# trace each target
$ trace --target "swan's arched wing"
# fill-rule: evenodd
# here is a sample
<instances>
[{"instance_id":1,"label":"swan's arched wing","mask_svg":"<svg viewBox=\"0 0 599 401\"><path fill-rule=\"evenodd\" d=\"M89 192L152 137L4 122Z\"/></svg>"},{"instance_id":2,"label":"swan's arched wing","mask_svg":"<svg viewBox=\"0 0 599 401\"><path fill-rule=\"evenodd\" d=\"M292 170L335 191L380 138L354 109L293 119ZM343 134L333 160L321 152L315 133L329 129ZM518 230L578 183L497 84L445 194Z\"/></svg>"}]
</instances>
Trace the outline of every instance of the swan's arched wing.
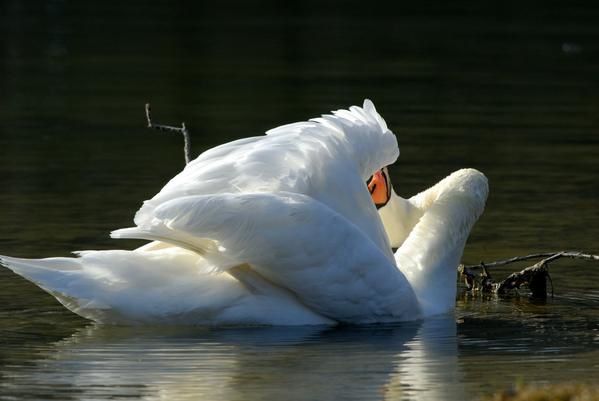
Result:
<instances>
[{"instance_id":1,"label":"swan's arched wing","mask_svg":"<svg viewBox=\"0 0 599 401\"><path fill-rule=\"evenodd\" d=\"M22 259L0 256L0 263L39 286L54 296L70 310L82 316L102 323L131 324L199 324L203 325L250 324L298 325L309 324L328 324L332 322L310 310L298 301L296 297L287 290L275 286L258 276L240 269L236 274L242 282L227 273L215 273L211 264L193 252L179 247L171 247L153 251L82 251L77 258Z\"/></svg>"},{"instance_id":2,"label":"swan's arched wing","mask_svg":"<svg viewBox=\"0 0 599 401\"><path fill-rule=\"evenodd\" d=\"M152 219L138 227L115 231L114 236L118 238L137 238L166 241L191 249L216 261L215 265L226 268L240 264L248 264L259 274L279 286L291 290L305 305L319 313L336 320L359 323L405 320L416 318L419 312L413 292L402 274L368 238L349 221L323 204L305 195L290 193L254 193L240 194L201 195L176 199L165 203L156 208Z\"/></svg>"},{"instance_id":3,"label":"swan's arched wing","mask_svg":"<svg viewBox=\"0 0 599 401\"><path fill-rule=\"evenodd\" d=\"M425 315L444 313L452 309L455 303L457 266L460 262L466 241L474 224L483 212L488 193L488 185L486 177L475 169L463 169L453 173L429 189L409 199L410 203L418 208L423 214L395 255L397 265L412 285Z\"/></svg>"},{"instance_id":4,"label":"swan's arched wing","mask_svg":"<svg viewBox=\"0 0 599 401\"><path fill-rule=\"evenodd\" d=\"M268 131L266 136L248 138L228 143L207 151L190 163L155 196L146 202L138 212L135 219L136 225L145 225L152 218L154 209L164 202L185 196L227 193L270 192L284 191L305 194L323 203L357 226L391 259L390 246L369 195L365 187L365 181L377 169L394 162L400 153L395 135L390 131L370 101L366 100L363 108L354 106L347 110L339 110L330 115L304 122L287 125Z\"/></svg>"}]
</instances>

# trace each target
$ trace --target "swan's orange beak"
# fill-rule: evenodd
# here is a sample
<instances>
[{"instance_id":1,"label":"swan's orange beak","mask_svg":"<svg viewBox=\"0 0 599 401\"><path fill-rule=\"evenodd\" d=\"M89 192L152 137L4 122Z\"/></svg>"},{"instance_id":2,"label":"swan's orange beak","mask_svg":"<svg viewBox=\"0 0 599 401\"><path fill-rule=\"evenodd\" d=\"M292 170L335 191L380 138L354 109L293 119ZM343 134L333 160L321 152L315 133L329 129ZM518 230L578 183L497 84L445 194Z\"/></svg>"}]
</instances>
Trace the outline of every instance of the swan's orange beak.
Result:
<instances>
[{"instance_id":1,"label":"swan's orange beak","mask_svg":"<svg viewBox=\"0 0 599 401\"><path fill-rule=\"evenodd\" d=\"M370 179L367 184L368 184L368 189L371 195L373 201L378 208L386 205L389 200L389 195L390 193L388 185L388 181L386 176L383 170L378 170Z\"/></svg>"}]
</instances>

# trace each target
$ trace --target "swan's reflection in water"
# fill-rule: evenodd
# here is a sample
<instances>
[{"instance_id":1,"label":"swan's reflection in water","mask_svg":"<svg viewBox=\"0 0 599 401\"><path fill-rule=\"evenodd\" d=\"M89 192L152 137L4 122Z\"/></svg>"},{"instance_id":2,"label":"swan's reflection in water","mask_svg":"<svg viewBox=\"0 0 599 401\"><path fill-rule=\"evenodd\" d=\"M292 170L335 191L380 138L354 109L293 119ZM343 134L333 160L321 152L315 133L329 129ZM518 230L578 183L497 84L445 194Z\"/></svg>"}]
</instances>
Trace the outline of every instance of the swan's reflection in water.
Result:
<instances>
[{"instance_id":1,"label":"swan's reflection in water","mask_svg":"<svg viewBox=\"0 0 599 401\"><path fill-rule=\"evenodd\" d=\"M405 350L397 354L397 365L396 370L392 375L388 386L390 395L388 399L448 400L464 400L469 398L465 393L463 375L459 365L456 323L453 318L440 318L427 320L420 325L416 336L405 344Z\"/></svg>"},{"instance_id":2,"label":"swan's reflection in water","mask_svg":"<svg viewBox=\"0 0 599 401\"><path fill-rule=\"evenodd\" d=\"M331 399L357 400L432 399L462 399L460 373L457 358L456 325L453 316L419 323L390 326L330 328L321 327L217 329L169 328L123 328L91 326L56 344L49 354L24 375L14 374L11 381L14 393L27 394L32 398L48 395L62 399L94 399L132 397L150 400L246 400L271 399L300 400Z\"/></svg>"}]
</instances>

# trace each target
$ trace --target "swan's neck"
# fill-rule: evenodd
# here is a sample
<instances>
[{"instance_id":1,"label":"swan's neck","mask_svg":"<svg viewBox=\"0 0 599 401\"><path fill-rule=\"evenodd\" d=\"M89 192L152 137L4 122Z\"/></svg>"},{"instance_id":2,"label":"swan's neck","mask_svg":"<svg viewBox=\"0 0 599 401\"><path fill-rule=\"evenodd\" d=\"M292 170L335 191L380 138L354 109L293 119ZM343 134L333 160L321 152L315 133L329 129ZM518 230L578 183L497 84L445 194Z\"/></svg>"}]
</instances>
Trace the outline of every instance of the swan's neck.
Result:
<instances>
[{"instance_id":1,"label":"swan's neck","mask_svg":"<svg viewBox=\"0 0 599 401\"><path fill-rule=\"evenodd\" d=\"M418 208L405 199L396 194L392 188L390 198L388 203L378 211L381 218L392 248L399 248L403 243L419 220L423 216L423 211Z\"/></svg>"},{"instance_id":2,"label":"swan's neck","mask_svg":"<svg viewBox=\"0 0 599 401\"><path fill-rule=\"evenodd\" d=\"M415 224L395 254L396 263L400 271L406 276L418 299L423 316L428 316L447 312L453 309L455 304L457 271L468 236L474 224L483 211L488 192L488 184L483 174L473 169L465 169L455 172L431 188L404 202L422 213ZM408 218L419 215L413 210L408 212Z\"/></svg>"}]
</instances>

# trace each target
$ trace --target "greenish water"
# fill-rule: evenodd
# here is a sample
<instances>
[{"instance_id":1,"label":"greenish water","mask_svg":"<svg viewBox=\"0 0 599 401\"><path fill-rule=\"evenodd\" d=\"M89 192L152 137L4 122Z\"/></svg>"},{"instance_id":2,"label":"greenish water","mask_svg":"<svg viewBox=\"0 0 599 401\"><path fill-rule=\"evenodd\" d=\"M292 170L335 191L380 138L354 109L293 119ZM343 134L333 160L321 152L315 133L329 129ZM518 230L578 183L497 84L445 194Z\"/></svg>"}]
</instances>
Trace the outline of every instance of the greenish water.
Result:
<instances>
[{"instance_id":1,"label":"greenish water","mask_svg":"<svg viewBox=\"0 0 599 401\"><path fill-rule=\"evenodd\" d=\"M577 249L598 253L599 215L599 7L553 2L506 2L493 6L470 2L420 5L306 2L287 4L266 1L243 6L233 3L130 3L49 1L39 4L5 0L0 3L0 253L28 257L67 255L71 250L130 248L138 243L109 240L108 231L130 225L134 211L183 166L181 139L144 129L143 103L152 102L156 121L188 123L195 153L231 139L260 134L266 129L372 99L399 139L402 155L391 171L398 193L407 196L427 187L458 167L480 168L490 179L491 193L485 213L472 234L463 259L473 262L548 250ZM362 400L427 399L464 400L520 380L544 383L567 380L593 381L599 374L599 266L585 262L561 261L551 266L556 298L538 304L523 298L482 300L461 294L455 316L412 324L356 328L260 328L250 329L130 328L98 327L73 315L40 290L4 269L0 270L0 400L68 399L79 400L119 398L233 400L284 399L351 399ZM512 270L501 269L497 278Z\"/></svg>"}]
</instances>

